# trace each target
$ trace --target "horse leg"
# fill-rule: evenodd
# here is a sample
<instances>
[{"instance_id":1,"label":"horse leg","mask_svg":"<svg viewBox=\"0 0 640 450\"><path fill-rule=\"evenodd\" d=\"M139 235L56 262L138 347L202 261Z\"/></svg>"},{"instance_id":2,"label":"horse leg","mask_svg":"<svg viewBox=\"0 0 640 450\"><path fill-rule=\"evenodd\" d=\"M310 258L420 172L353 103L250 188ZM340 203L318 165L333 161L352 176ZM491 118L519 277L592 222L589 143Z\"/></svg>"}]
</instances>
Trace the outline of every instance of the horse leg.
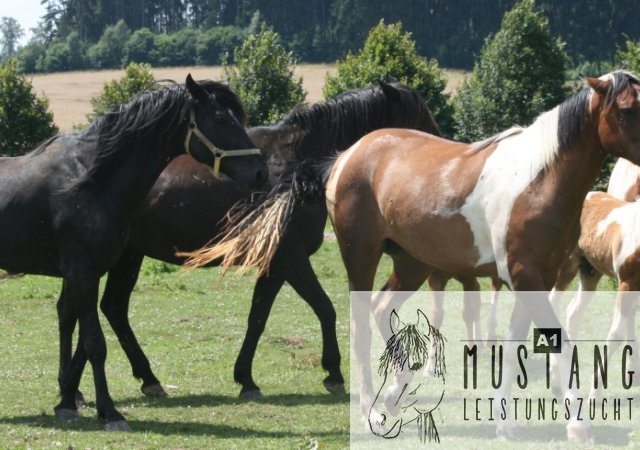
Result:
<instances>
[{"instance_id":1,"label":"horse leg","mask_svg":"<svg viewBox=\"0 0 640 450\"><path fill-rule=\"evenodd\" d=\"M480 286L476 277L459 277L458 279L462 284L463 290L462 313L462 317L465 323L467 330L467 338L473 345L477 345L479 350L482 346L482 337L480 316L481 308L481 303Z\"/></svg>"},{"instance_id":2,"label":"horse leg","mask_svg":"<svg viewBox=\"0 0 640 450\"><path fill-rule=\"evenodd\" d=\"M602 274L593 270L580 270L580 280L578 290L567 308L567 322L566 329L569 339L577 339L578 335L579 327L584 317L585 312L594 297L597 286Z\"/></svg>"},{"instance_id":3,"label":"horse leg","mask_svg":"<svg viewBox=\"0 0 640 450\"><path fill-rule=\"evenodd\" d=\"M497 303L500 291L503 283L501 279L497 277L490 277L491 287L491 296L489 309L487 322L488 332L488 340L493 341L497 340Z\"/></svg>"},{"instance_id":4,"label":"horse leg","mask_svg":"<svg viewBox=\"0 0 640 450\"><path fill-rule=\"evenodd\" d=\"M439 271L433 271L428 277L427 281L433 294L433 299L430 317L431 322L436 328L440 328L443 322L444 314L443 304L444 300L444 291L447 284L451 277Z\"/></svg>"},{"instance_id":5,"label":"horse leg","mask_svg":"<svg viewBox=\"0 0 640 450\"><path fill-rule=\"evenodd\" d=\"M62 378L61 387L62 400L55 408L56 414L59 418L65 419L66 413L76 411L75 396L87 358L93 369L98 417L103 421L108 431L128 431L129 427L124 418L116 409L112 399L109 395L104 367L107 353L106 342L99 321L97 307L97 301L99 286L99 276L83 273L77 273L72 276L65 277L65 293L69 302L74 306L79 322L79 344L68 368Z\"/></svg>"},{"instance_id":6,"label":"horse leg","mask_svg":"<svg viewBox=\"0 0 640 450\"><path fill-rule=\"evenodd\" d=\"M321 324L322 342L322 366L329 374L323 381L323 385L331 394L345 394L344 381L340 368L341 357L336 334L336 313L332 303L322 287L312 267L308 256L298 252L288 252L289 257L286 262L286 272L285 279L302 298L313 310Z\"/></svg>"},{"instance_id":7,"label":"horse leg","mask_svg":"<svg viewBox=\"0 0 640 450\"><path fill-rule=\"evenodd\" d=\"M406 297L393 292L405 291L410 292L417 291L427 278L432 269L403 251L396 251L391 256L393 260L393 270L382 291L377 296L375 302L374 317L385 343L389 340L393 332L390 323L391 312L398 310ZM395 415L400 411L397 400L412 374L403 372L395 376L392 383L386 390L384 397L385 409ZM431 356L435 354L435 343L433 343L429 353L429 358L424 371L434 373L437 361Z\"/></svg>"},{"instance_id":8,"label":"horse leg","mask_svg":"<svg viewBox=\"0 0 640 450\"><path fill-rule=\"evenodd\" d=\"M255 285L246 333L234 367L234 380L242 386L239 396L242 398L259 398L263 396L259 388L252 379L252 363L259 340L263 332L273 304L274 300L284 283L284 276L271 270L268 275L260 276Z\"/></svg>"},{"instance_id":9,"label":"horse leg","mask_svg":"<svg viewBox=\"0 0 640 450\"><path fill-rule=\"evenodd\" d=\"M77 320L76 314L66 297L65 292L65 282L63 281L61 292L57 305L57 310L59 326L59 363L58 382L61 389L63 375L71 363L72 353L72 340ZM78 408L86 405L86 401L81 391L77 390L75 396L76 405Z\"/></svg>"},{"instance_id":10,"label":"horse leg","mask_svg":"<svg viewBox=\"0 0 640 450\"><path fill-rule=\"evenodd\" d=\"M566 427L568 439L573 439L581 441L588 439L589 435L590 421L586 417L581 418L577 417L578 409L578 401L579 393L575 387L570 387L568 378L571 371L571 363L572 347L566 331L562 327L548 300L548 295L543 298L539 292L547 290L555 280L546 280L532 267L526 269L522 269L517 275L513 275L513 287L516 294L516 305L514 309L514 315L518 307L521 317L526 317L526 328L524 319L515 333L516 339L525 339L531 321L539 328L555 328L561 330L561 353L550 353L550 360L551 370L558 375L559 385L562 388L569 415L569 422ZM504 379L510 387L515 375L511 372L508 377L506 368ZM509 367L512 371L515 367Z\"/></svg>"},{"instance_id":11,"label":"horse leg","mask_svg":"<svg viewBox=\"0 0 640 450\"><path fill-rule=\"evenodd\" d=\"M616 296L613 320L607 338L607 360L606 364L608 365L612 356L619 348L623 340L627 339L632 346L632 350L631 359L627 359L627 366L622 369L626 371L637 371L640 367L638 364L637 347L635 340L635 313L638 303L638 298L632 287L639 284L621 280ZM602 383L599 383L597 390L593 382L590 394L590 399L600 399L602 396Z\"/></svg>"},{"instance_id":12,"label":"horse leg","mask_svg":"<svg viewBox=\"0 0 640 450\"><path fill-rule=\"evenodd\" d=\"M350 321L350 329L351 341L357 361L358 380L360 381L360 405L362 417L367 424L367 428L381 426L383 420L379 413L372 409L374 398L371 369L371 329L369 321L372 300L368 294L358 293L350 295L351 316ZM370 292L372 288L378 263L382 253L382 241L376 243L373 239L367 240L364 236L353 234L354 238L347 244L340 237L351 234L346 232L342 233L340 229L334 225L349 283L350 292ZM365 220L359 217L359 221Z\"/></svg>"},{"instance_id":13,"label":"horse leg","mask_svg":"<svg viewBox=\"0 0 640 450\"><path fill-rule=\"evenodd\" d=\"M137 281L139 272L144 256L142 252L132 248L127 248L113 267L110 269L100 307L115 333L131 365L134 378L143 380L141 388L143 394L154 397L167 395L157 377L153 374L148 359L141 348L130 325L128 312L131 295Z\"/></svg>"},{"instance_id":14,"label":"horse leg","mask_svg":"<svg viewBox=\"0 0 640 450\"><path fill-rule=\"evenodd\" d=\"M516 300L512 313L508 333L508 338L505 344L504 355L503 374L502 383L497 391L494 406L494 414L497 421L496 436L501 439L511 439L515 436L516 428L516 424L509 412L509 406L511 402L511 388L516 378L516 362L517 342L526 339L531 320L525 306L522 301ZM503 408L504 416L502 412L500 408Z\"/></svg>"},{"instance_id":15,"label":"horse leg","mask_svg":"<svg viewBox=\"0 0 640 450\"><path fill-rule=\"evenodd\" d=\"M579 257L574 251L563 263L558 272L554 286L549 295L549 300L556 315L560 320L560 304L562 295L576 276L578 272Z\"/></svg>"}]
</instances>

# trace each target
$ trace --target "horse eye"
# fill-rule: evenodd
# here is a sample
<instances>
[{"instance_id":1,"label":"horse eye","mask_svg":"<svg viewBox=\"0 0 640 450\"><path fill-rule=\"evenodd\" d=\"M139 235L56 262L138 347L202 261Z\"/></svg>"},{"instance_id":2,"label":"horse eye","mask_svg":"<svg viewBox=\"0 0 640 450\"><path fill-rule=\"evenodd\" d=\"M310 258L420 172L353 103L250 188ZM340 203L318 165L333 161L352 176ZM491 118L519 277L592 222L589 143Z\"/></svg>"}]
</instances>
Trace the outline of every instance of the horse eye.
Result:
<instances>
[{"instance_id":1,"label":"horse eye","mask_svg":"<svg viewBox=\"0 0 640 450\"><path fill-rule=\"evenodd\" d=\"M629 108L625 108L620 110L620 113L626 118L631 118L637 116L640 110L640 109L636 107L633 107Z\"/></svg>"},{"instance_id":2,"label":"horse eye","mask_svg":"<svg viewBox=\"0 0 640 450\"><path fill-rule=\"evenodd\" d=\"M419 370L422 366L422 363L418 362L416 362L411 366L410 370L413 371Z\"/></svg>"}]
</instances>

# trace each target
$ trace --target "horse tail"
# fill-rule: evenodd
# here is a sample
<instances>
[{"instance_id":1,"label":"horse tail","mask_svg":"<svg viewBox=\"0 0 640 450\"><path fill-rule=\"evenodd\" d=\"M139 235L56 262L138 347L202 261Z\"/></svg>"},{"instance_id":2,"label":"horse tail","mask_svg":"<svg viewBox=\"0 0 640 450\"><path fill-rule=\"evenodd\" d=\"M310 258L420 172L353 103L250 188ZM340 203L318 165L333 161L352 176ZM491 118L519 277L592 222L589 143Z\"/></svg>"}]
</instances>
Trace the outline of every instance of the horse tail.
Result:
<instances>
[{"instance_id":1,"label":"horse tail","mask_svg":"<svg viewBox=\"0 0 640 450\"><path fill-rule=\"evenodd\" d=\"M275 185L269 193L257 202L242 202L231 210L225 218L226 223L220 235L214 239L214 243L194 252L178 253L178 256L187 257L184 267L190 269L203 266L215 260L220 260L224 275L231 267L237 267L240 274L252 267L256 267L261 275L268 273L269 266L282 238L297 210L308 203L324 199L324 173L334 163L320 165L311 160L305 160L297 165Z\"/></svg>"}]
</instances>

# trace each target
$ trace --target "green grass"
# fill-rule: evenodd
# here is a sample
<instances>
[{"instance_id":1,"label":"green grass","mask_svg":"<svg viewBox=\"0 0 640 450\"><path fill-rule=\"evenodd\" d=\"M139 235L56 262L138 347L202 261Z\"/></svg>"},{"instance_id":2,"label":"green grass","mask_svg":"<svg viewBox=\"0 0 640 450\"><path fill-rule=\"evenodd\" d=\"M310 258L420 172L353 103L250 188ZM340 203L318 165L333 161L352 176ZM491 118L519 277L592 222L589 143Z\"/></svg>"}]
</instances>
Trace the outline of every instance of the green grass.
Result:
<instances>
[{"instance_id":1,"label":"green grass","mask_svg":"<svg viewBox=\"0 0 640 450\"><path fill-rule=\"evenodd\" d=\"M133 431L126 434L104 433L92 407L81 409L81 419L72 424L61 424L54 419L52 407L58 402L57 372L58 340L55 306L61 281L52 278L27 276L0 282L0 444L0 448L312 448L332 449L349 447L349 397L326 394L321 382L326 375L320 365L321 344L319 323L308 306L287 285L277 298L254 362L254 377L266 397L259 401L248 402L237 399L239 388L232 380L233 365L244 334L254 280L254 275L220 277L218 269L199 270L181 274L174 266L146 260L131 305L131 322L156 374L169 389L170 397L162 399L150 399L143 396L114 335L102 318L108 346L107 372L110 390L118 408L126 417ZM347 280L334 240L329 239L311 260L337 311L337 333L343 357L342 373L349 378L349 306ZM458 448L476 448L496 444L489 424L486 439L464 436L455 439ZM80 386L90 403L95 398L91 371L88 366ZM448 306L445 326L453 327L459 317L458 307ZM389 268L389 262L385 258L379 270L378 287ZM506 301L501 304L500 319L506 320L509 306ZM460 289L456 283L450 283L449 289ZM463 331L448 331L452 337ZM612 445L626 445L626 439Z\"/></svg>"},{"instance_id":2,"label":"green grass","mask_svg":"<svg viewBox=\"0 0 640 450\"><path fill-rule=\"evenodd\" d=\"M61 281L53 278L27 276L0 282L0 448L302 448L345 448L349 441L348 397L329 395L321 384L326 374L320 366L321 337L319 323L308 306L287 285L277 298L254 362L254 378L266 396L263 400L251 402L238 400L239 386L233 383L233 365L244 334L255 276L228 275L221 282L218 269L198 270L184 274L158 262L146 261L133 297L130 314L132 326L151 361L153 369L171 394L167 399L148 399L139 392L139 382L132 377L128 362L106 320L102 319L108 345L107 374L112 397L134 431L127 434L110 434L103 431L92 408L81 409L81 420L71 424L59 424L54 417L52 408L58 401L57 374L58 338L55 306ZM321 248L314 260L314 264L334 302L338 318L338 337L344 355L348 350L348 292L344 271L339 264L335 242ZM94 391L90 368L85 371L81 387L88 400L93 401ZM344 358L343 373L349 375L348 358Z\"/></svg>"}]
</instances>

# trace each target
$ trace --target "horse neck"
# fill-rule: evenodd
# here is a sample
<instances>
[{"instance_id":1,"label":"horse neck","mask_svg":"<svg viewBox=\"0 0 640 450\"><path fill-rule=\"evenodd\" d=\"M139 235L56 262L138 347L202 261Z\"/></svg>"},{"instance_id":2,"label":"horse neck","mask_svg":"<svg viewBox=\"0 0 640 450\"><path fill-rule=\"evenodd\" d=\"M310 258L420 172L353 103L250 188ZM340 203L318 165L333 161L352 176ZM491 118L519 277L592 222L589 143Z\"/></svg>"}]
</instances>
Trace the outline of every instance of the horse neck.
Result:
<instances>
[{"instance_id":1,"label":"horse neck","mask_svg":"<svg viewBox=\"0 0 640 450\"><path fill-rule=\"evenodd\" d=\"M564 149L560 151L557 158L548 172L551 180L557 187L557 192L563 194L559 197L566 202L565 208L571 208L579 213L581 211L583 202L587 194L592 188L604 164L607 155L594 128L592 132L585 132L577 144L571 148Z\"/></svg>"},{"instance_id":2,"label":"horse neck","mask_svg":"<svg viewBox=\"0 0 640 450\"><path fill-rule=\"evenodd\" d=\"M172 160L180 154L183 147L183 143L180 137L183 133L174 133L169 139L162 141L154 138L152 142L141 143L135 148L131 148L121 160L109 178L104 183L100 188L109 198L110 202L126 215L132 214L144 200L162 172Z\"/></svg>"}]
</instances>

